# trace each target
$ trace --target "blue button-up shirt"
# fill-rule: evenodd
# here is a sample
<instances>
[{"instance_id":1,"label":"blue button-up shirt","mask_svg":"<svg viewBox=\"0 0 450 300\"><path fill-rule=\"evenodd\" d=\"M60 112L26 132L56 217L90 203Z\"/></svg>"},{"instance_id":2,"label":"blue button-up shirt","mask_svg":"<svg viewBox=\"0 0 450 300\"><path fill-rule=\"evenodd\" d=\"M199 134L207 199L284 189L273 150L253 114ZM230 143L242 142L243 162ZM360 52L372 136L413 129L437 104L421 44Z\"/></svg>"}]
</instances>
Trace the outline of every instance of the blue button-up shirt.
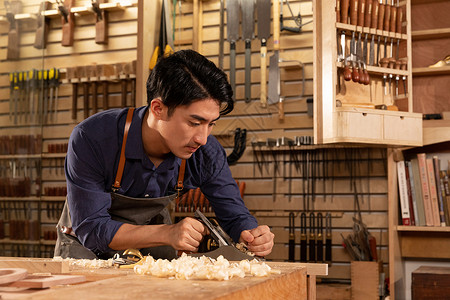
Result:
<instances>
[{"instance_id":1,"label":"blue button-up shirt","mask_svg":"<svg viewBox=\"0 0 450 300\"><path fill-rule=\"evenodd\" d=\"M76 126L71 134L65 164L68 192L67 196L73 229L84 246L96 253L103 253L111 250L108 246L122 223L111 219L108 210L111 206L110 191L117 171L126 117L127 109L112 109L97 114L85 120ZM257 227L257 222L245 206L241 198L239 189L231 174L226 157L226 152L214 136L209 136L206 145L202 146L187 160L184 183L184 187L190 189L199 187L211 204L222 227L237 242L242 231ZM133 197L157 197L166 196L174 190L181 160L172 154L156 168L145 153L142 138L141 126L148 106L136 108L129 131L125 152L126 161L120 189L118 193Z\"/></svg>"}]
</instances>

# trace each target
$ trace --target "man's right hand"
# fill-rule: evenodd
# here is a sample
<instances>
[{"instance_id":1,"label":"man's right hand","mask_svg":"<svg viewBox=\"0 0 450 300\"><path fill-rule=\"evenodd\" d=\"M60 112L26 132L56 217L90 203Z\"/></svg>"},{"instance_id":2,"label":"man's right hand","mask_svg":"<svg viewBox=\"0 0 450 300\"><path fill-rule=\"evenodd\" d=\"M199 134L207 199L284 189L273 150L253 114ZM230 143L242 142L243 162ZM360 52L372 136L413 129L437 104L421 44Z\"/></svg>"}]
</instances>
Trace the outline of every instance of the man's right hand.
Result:
<instances>
[{"instance_id":1,"label":"man's right hand","mask_svg":"<svg viewBox=\"0 0 450 300\"><path fill-rule=\"evenodd\" d=\"M180 250L192 252L197 252L199 247L200 243L205 235L208 234L208 229L202 223L195 219L188 217L177 223L170 226L169 235L168 237L170 245L176 250Z\"/></svg>"}]
</instances>

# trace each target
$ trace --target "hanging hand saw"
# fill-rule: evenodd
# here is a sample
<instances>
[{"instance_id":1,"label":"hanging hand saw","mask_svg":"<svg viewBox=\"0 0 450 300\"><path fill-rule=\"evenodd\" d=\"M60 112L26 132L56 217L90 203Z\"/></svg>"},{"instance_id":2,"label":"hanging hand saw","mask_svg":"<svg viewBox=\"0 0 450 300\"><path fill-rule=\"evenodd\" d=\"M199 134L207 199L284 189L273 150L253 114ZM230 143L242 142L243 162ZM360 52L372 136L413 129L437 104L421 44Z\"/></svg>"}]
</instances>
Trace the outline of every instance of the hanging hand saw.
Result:
<instances>
[{"instance_id":1,"label":"hanging hand saw","mask_svg":"<svg viewBox=\"0 0 450 300\"><path fill-rule=\"evenodd\" d=\"M257 7L258 29L258 36L261 41L261 47L260 51L261 61L260 66L261 70L260 73L261 77L260 82L260 101L263 108L267 106L267 68L267 62L266 58L267 52L267 41L270 37L271 13L271 0L257 0Z\"/></svg>"},{"instance_id":2,"label":"hanging hand saw","mask_svg":"<svg viewBox=\"0 0 450 300\"><path fill-rule=\"evenodd\" d=\"M268 99L268 103L271 104L279 103L278 116L279 114L279 120L284 120L284 112L283 101L280 95L280 72L279 67L280 33L280 21L279 23L280 10L279 1L277 0L273 4L273 14L274 22L273 20L274 50L274 54L270 57L269 68L269 82Z\"/></svg>"},{"instance_id":3,"label":"hanging hand saw","mask_svg":"<svg viewBox=\"0 0 450 300\"><path fill-rule=\"evenodd\" d=\"M245 41L245 102L248 103L251 101L251 41L254 37L254 22L255 24L254 15L254 0L241 0L242 20L242 26L243 38Z\"/></svg>"},{"instance_id":4,"label":"hanging hand saw","mask_svg":"<svg viewBox=\"0 0 450 300\"><path fill-rule=\"evenodd\" d=\"M239 39L239 4L238 0L227 0L226 4L227 18L227 33L228 37L227 38L230 43L230 84L233 91L234 99L236 99L236 76L235 78L236 72L236 43Z\"/></svg>"}]
</instances>

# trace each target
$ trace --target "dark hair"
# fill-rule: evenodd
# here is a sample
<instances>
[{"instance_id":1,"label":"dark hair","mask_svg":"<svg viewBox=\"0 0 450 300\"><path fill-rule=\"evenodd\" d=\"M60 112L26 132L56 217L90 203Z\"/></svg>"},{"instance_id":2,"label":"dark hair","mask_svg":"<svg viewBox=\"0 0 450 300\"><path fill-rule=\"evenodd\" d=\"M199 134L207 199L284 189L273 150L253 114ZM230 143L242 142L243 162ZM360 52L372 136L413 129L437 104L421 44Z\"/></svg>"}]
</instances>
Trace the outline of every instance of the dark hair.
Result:
<instances>
[{"instance_id":1,"label":"dark hair","mask_svg":"<svg viewBox=\"0 0 450 300\"><path fill-rule=\"evenodd\" d=\"M168 114L171 115L177 106L188 105L195 101L210 98L217 101L219 105L226 104L220 111L220 115L226 115L234 109L233 92L231 87L224 72L215 66L215 64L200 54L192 50L182 50L166 57L161 57L147 79L147 102L149 106L152 100L159 97L168 108Z\"/></svg>"}]
</instances>

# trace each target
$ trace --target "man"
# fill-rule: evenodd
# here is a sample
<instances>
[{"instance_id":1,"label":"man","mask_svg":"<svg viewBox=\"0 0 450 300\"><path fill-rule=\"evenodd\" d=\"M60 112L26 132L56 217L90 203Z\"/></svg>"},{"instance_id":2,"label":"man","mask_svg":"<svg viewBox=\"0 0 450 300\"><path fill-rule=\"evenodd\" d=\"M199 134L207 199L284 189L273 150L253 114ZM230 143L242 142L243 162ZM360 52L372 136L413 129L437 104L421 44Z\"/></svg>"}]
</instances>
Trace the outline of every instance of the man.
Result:
<instances>
[{"instance_id":1,"label":"man","mask_svg":"<svg viewBox=\"0 0 450 300\"><path fill-rule=\"evenodd\" d=\"M133 112L128 109L118 109L101 112L85 120L75 127L70 138L65 167L68 191L66 204L58 226L58 239L54 256L81 258L106 258L111 256L114 250L137 248L155 257L174 258L177 250L195 252L207 231L206 227L196 219L186 218L176 224L170 224L170 218L165 207L177 194L175 187L189 189L200 187L212 206L221 225L234 240L246 243L250 251L261 257L269 254L273 246L273 234L267 226L258 226L241 199L239 190L229 170L224 149L210 133L217 120L233 109L232 91L225 74L206 58L191 50L185 50L160 59L147 80L147 96L148 106L138 108Z\"/></svg>"}]
</instances>

